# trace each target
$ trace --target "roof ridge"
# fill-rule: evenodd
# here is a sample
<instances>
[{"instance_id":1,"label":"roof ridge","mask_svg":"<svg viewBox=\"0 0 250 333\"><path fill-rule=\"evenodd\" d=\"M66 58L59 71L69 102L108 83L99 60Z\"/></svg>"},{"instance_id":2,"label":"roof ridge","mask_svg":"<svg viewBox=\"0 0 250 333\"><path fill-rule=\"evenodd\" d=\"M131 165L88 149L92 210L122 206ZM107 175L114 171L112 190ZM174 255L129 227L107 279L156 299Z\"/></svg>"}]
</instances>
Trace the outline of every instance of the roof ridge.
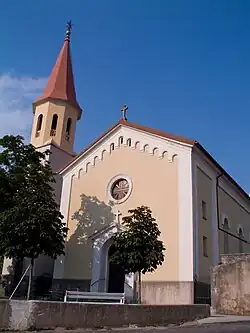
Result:
<instances>
[{"instance_id":1,"label":"roof ridge","mask_svg":"<svg viewBox=\"0 0 250 333\"><path fill-rule=\"evenodd\" d=\"M172 140L177 141L188 144L193 145L198 141L181 136L176 135L160 130L149 127L132 122L127 121L129 120L122 119L118 121L120 124L134 128L138 130L140 130L151 133L152 134L167 138L168 139Z\"/></svg>"}]
</instances>

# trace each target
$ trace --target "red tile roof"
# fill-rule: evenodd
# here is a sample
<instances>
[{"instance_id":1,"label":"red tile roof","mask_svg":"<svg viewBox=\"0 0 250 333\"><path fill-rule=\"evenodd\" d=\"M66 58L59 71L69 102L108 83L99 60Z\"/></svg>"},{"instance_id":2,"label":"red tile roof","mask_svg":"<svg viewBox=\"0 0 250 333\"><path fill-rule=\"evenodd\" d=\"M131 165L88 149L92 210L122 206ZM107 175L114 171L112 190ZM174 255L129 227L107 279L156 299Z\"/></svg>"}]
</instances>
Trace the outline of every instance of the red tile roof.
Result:
<instances>
[{"instance_id":1,"label":"red tile roof","mask_svg":"<svg viewBox=\"0 0 250 333\"><path fill-rule=\"evenodd\" d=\"M74 79L72 65L70 50L70 42L69 38L65 38L64 43L61 50L54 67L52 71L46 86L41 97L38 98L34 104L50 99L56 99L66 101L78 110L79 114L78 119L80 119L82 111L77 101L76 97L76 93L74 83Z\"/></svg>"},{"instance_id":2,"label":"red tile roof","mask_svg":"<svg viewBox=\"0 0 250 333\"><path fill-rule=\"evenodd\" d=\"M123 119L121 119L105 132L102 134L88 146L81 152L74 157L70 162L57 172L61 173L64 169L65 169L72 163L87 151L93 147L98 141L102 140L105 136L119 125L123 125L131 128L145 132L158 136L164 137L168 139L186 144L193 146L196 142L195 140L190 139L180 136L178 136L161 131L147 127L134 123L128 121Z\"/></svg>"}]
</instances>

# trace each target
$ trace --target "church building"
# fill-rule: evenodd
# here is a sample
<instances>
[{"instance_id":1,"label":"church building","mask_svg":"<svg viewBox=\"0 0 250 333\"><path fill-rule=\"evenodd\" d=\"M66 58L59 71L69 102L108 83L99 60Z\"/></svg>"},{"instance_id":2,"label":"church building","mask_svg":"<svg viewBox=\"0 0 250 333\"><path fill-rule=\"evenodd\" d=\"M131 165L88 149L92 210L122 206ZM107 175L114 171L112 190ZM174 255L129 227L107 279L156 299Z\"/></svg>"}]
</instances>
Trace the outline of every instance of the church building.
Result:
<instances>
[{"instance_id":1,"label":"church building","mask_svg":"<svg viewBox=\"0 0 250 333\"><path fill-rule=\"evenodd\" d=\"M124 277L109 262L109 258L113 235L120 230L122 217L128 215L128 210L143 205L150 207L161 232L161 239L166 247L164 263L155 272L142 275L142 299L144 303L159 304L191 304L195 302L195 294L199 293L199 286L210 286L210 267L219 264L221 253L233 253L250 252L250 199L248 195L216 161L198 141L171 134L132 122L127 115L127 105L121 107L121 118L114 122L107 131L76 155L73 150L77 122L81 120L82 109L77 100L74 82L70 49L70 39L71 27L69 24L65 39L61 50L42 95L33 104L34 117L31 138L31 143L41 151L49 149L53 153L49 156L53 170L57 173L56 193L62 215L69 229L64 256L60 257L54 262L45 258L39 260L35 267L35 275L52 274L54 288L89 291L125 292L128 296L132 294L136 275L131 274Z\"/></svg>"}]
</instances>

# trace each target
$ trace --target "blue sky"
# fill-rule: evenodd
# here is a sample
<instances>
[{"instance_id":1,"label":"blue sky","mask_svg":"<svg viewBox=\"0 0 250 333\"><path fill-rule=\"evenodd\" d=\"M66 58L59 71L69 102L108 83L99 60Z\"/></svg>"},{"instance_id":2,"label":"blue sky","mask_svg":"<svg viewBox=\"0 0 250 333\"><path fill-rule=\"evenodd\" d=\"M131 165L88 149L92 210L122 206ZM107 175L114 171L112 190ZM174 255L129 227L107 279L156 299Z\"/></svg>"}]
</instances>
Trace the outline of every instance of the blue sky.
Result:
<instances>
[{"instance_id":1,"label":"blue sky","mask_svg":"<svg viewBox=\"0 0 250 333\"><path fill-rule=\"evenodd\" d=\"M84 111L82 119L78 125L75 148L78 152L120 118L120 106L125 103L129 106L128 119L132 121L179 135L186 136L198 140L246 190L250 192L249 166L250 162L249 140L250 104L250 2L246 0L118 0L100 0L6 1L2 0L0 13L1 29L0 74L0 135L11 132L28 134L32 117L31 101L38 96L54 64L63 41L66 21L71 18L74 25L72 33L72 54L78 100Z\"/></svg>"}]
</instances>

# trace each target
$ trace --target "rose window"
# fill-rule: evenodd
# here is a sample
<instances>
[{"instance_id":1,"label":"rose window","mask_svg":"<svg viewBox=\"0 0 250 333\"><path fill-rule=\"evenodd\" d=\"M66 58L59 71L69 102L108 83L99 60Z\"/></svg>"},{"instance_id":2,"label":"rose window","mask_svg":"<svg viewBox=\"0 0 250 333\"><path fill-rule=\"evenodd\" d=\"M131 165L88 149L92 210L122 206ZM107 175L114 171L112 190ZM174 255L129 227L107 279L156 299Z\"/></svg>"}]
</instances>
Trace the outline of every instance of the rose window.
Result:
<instances>
[{"instance_id":1,"label":"rose window","mask_svg":"<svg viewBox=\"0 0 250 333\"><path fill-rule=\"evenodd\" d=\"M116 200L121 200L126 197L126 196L129 192L129 184L127 180L125 179L117 179L119 180L115 181L111 189L111 196Z\"/></svg>"}]
</instances>

